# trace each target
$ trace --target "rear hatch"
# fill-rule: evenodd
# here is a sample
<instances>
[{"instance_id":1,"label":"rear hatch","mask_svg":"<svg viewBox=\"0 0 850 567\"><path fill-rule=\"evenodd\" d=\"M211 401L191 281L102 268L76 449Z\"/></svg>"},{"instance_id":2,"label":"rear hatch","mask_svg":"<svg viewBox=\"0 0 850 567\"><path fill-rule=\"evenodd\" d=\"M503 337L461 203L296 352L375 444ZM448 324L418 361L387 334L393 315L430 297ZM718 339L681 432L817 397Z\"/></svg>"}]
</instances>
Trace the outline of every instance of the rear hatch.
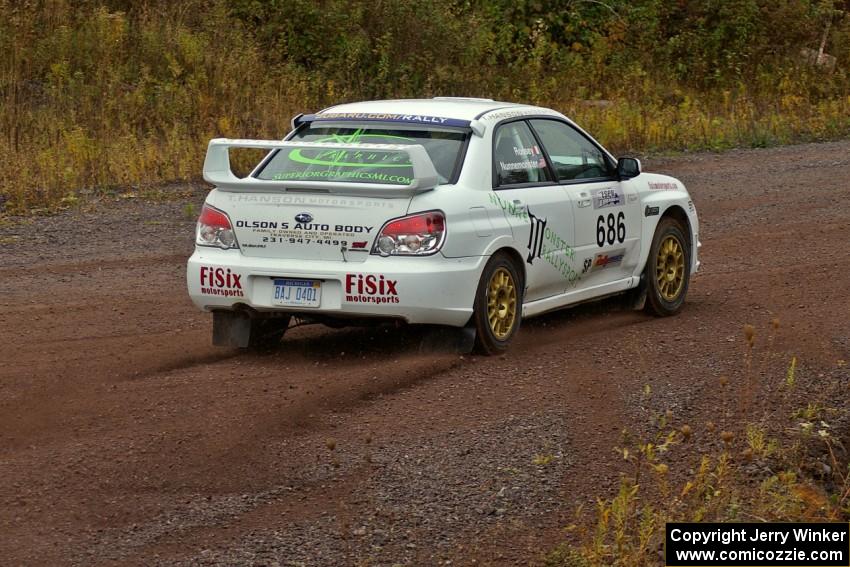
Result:
<instances>
[{"instance_id":1,"label":"rear hatch","mask_svg":"<svg viewBox=\"0 0 850 567\"><path fill-rule=\"evenodd\" d=\"M210 204L229 214L241 251L245 256L312 260L365 261L385 221L405 215L414 196L444 183L453 182L459 169L469 131L469 127L437 127L406 123L407 116L400 117L401 124L355 123L336 115L332 120L318 118L301 126L288 141L240 140L217 139L210 142L204 167L204 178L219 189ZM229 149L235 147L272 149L250 176L243 179L235 177L230 169Z\"/></svg>"},{"instance_id":2,"label":"rear hatch","mask_svg":"<svg viewBox=\"0 0 850 567\"><path fill-rule=\"evenodd\" d=\"M224 192L217 196L214 205L229 214L242 254L246 256L314 260L346 260L350 262L365 261L381 228L387 220L405 215L412 196L384 198L339 194L279 193L246 193Z\"/></svg>"}]
</instances>

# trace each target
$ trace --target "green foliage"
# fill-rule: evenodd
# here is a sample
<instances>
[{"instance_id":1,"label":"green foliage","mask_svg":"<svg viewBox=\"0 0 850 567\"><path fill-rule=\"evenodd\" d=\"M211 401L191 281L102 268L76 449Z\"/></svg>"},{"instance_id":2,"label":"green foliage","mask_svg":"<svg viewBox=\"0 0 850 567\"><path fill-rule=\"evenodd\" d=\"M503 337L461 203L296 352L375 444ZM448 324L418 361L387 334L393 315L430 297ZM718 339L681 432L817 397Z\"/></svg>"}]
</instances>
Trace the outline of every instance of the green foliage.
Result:
<instances>
[{"instance_id":1,"label":"green foliage","mask_svg":"<svg viewBox=\"0 0 850 567\"><path fill-rule=\"evenodd\" d=\"M482 96L554 106L570 115L616 150L690 149L764 145L841 136L850 132L850 81L845 70L850 66L850 2L835 0L770 0L667 2L659 0L488 0L401 0L394 2L331 0L188 0L184 2L112 0L0 1L0 188L9 211L58 206L78 191L140 186L198 178L207 140L212 136L282 137L293 114L351 100L448 95ZM801 47L817 50L826 29L826 50L838 59L834 70L815 67L800 57Z\"/></svg>"},{"instance_id":2,"label":"green foliage","mask_svg":"<svg viewBox=\"0 0 850 567\"><path fill-rule=\"evenodd\" d=\"M807 405L790 415L790 421L772 416L755 422L750 404L740 404L736 411L717 415L724 429L719 432L713 421L698 429L686 423L677 429L672 426L673 412L651 415L651 428L637 437L624 430L623 446L616 449L626 463L617 492L607 499L598 499L596 509L589 514L579 507L574 523L568 526L566 540L542 558L546 566L623 567L663 565L664 525L669 522L727 522L742 521L783 522L843 521L850 519L850 467L846 445L848 412L844 406L829 408L798 393L793 403L805 401ZM781 327L779 317L770 320L767 341L757 343L757 328L751 324L744 325L745 356L733 384L744 389L735 393L742 401L752 396L752 384L746 379L751 375L756 343L767 349L756 358L762 372L769 368L782 372L777 376L788 388L783 394L793 393L798 360L794 355L787 370L770 363L775 359L774 341ZM816 394L827 400L842 400L846 382L839 380L816 381ZM652 390L647 384L643 391L642 405L649 407ZM770 400L772 387L759 390L758 395ZM829 415L843 425L836 428L825 420ZM719 381L724 388L731 384L724 375ZM847 363L842 359L835 364L841 369Z\"/></svg>"},{"instance_id":3,"label":"green foliage","mask_svg":"<svg viewBox=\"0 0 850 567\"><path fill-rule=\"evenodd\" d=\"M589 514L579 509L574 523L568 526L569 539L546 554L542 561L548 566L626 567L664 564L661 554L665 524L669 522L725 522L736 521L801 522L846 520L850 515L850 468L837 458L834 447L842 445L831 436L828 424L821 421L816 435L803 428L785 445L769 437L765 425L749 423L745 427L744 444L725 443L720 451L712 443L713 431L700 431L693 439L671 428L661 418L651 441L639 441L618 450L631 467L631 472L621 475L618 491L611 499L598 499L596 509ZM707 449L694 460L665 455L673 446L689 441ZM813 454L826 448L832 478L825 480L803 472L824 466Z\"/></svg>"}]
</instances>

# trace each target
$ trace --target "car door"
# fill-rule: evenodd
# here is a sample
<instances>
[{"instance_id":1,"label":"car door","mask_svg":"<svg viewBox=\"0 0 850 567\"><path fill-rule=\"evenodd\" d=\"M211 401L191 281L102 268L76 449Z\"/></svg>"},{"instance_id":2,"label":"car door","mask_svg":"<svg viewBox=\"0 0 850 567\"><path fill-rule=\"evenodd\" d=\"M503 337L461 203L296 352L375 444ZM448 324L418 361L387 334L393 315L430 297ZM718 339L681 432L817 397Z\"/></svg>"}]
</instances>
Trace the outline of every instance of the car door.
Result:
<instances>
[{"instance_id":1,"label":"car door","mask_svg":"<svg viewBox=\"0 0 850 567\"><path fill-rule=\"evenodd\" d=\"M556 182L537 140L526 122L519 120L502 124L495 130L493 140L493 193L490 199L504 211L516 240L525 247L526 292L524 298L528 302L563 293L567 281L578 279L578 274L574 267L572 255L573 229L573 206L565 188Z\"/></svg>"},{"instance_id":2,"label":"car door","mask_svg":"<svg viewBox=\"0 0 850 567\"><path fill-rule=\"evenodd\" d=\"M629 277L634 273L640 258L640 242L642 219L639 196L633 183L619 181L616 172L616 164L598 145L573 126L559 119L530 119L531 126L540 140L558 179L574 206L576 262L581 275L577 288L585 289L603 285Z\"/></svg>"}]
</instances>

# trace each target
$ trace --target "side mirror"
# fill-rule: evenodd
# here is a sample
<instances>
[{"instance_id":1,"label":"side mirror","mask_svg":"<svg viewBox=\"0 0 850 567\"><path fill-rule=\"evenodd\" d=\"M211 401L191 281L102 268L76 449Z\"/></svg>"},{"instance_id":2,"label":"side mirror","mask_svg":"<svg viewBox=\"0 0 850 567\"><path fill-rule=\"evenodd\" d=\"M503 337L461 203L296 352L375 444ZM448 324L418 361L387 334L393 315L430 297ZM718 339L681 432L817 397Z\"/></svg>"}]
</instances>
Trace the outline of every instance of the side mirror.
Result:
<instances>
[{"instance_id":1,"label":"side mirror","mask_svg":"<svg viewBox=\"0 0 850 567\"><path fill-rule=\"evenodd\" d=\"M636 158L622 157L618 159L617 166L617 173L620 180L627 180L639 176L641 172L641 162Z\"/></svg>"}]
</instances>

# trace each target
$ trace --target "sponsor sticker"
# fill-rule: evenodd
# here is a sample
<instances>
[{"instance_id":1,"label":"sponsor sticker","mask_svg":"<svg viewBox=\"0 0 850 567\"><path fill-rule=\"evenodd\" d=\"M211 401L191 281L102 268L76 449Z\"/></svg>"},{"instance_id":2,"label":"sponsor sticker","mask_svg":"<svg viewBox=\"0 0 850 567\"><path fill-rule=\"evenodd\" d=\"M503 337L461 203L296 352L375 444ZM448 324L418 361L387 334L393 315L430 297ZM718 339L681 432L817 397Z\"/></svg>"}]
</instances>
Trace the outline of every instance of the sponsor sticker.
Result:
<instances>
[{"instance_id":1,"label":"sponsor sticker","mask_svg":"<svg viewBox=\"0 0 850 567\"><path fill-rule=\"evenodd\" d=\"M305 222L299 222L293 223L285 221L265 220L236 220L235 224L237 228L260 229L261 231L272 230L290 230L300 232L316 232L336 234L337 233L353 233L369 234L375 226L335 224L324 224Z\"/></svg>"},{"instance_id":2,"label":"sponsor sticker","mask_svg":"<svg viewBox=\"0 0 850 567\"><path fill-rule=\"evenodd\" d=\"M232 272L230 268L212 267L202 266L200 269L200 278L201 292L206 295L220 296L225 297L244 297L241 279L242 275Z\"/></svg>"},{"instance_id":3,"label":"sponsor sticker","mask_svg":"<svg viewBox=\"0 0 850 567\"><path fill-rule=\"evenodd\" d=\"M269 244L311 245L348 246L350 238L366 238L374 230L374 226L301 222L292 223L288 221L268 220L240 220L235 221L236 228L249 230L259 237L263 248ZM246 242L243 247L252 247Z\"/></svg>"},{"instance_id":4,"label":"sponsor sticker","mask_svg":"<svg viewBox=\"0 0 850 567\"><path fill-rule=\"evenodd\" d=\"M258 194L236 193L231 193L227 196L231 202L244 203L259 203L278 206L293 205L329 206L364 209L375 208L381 208L394 209L398 207L391 200L377 199L350 199L338 197L322 197L291 195Z\"/></svg>"},{"instance_id":5,"label":"sponsor sticker","mask_svg":"<svg viewBox=\"0 0 850 567\"><path fill-rule=\"evenodd\" d=\"M398 281L387 278L380 274L345 274L345 290L344 299L346 303L396 304L400 302L397 287Z\"/></svg>"},{"instance_id":6,"label":"sponsor sticker","mask_svg":"<svg viewBox=\"0 0 850 567\"><path fill-rule=\"evenodd\" d=\"M469 127L469 121L436 116L401 114L377 113L349 112L327 112L318 114L304 116L304 121L336 121L340 120L351 121L382 121L415 123L459 127Z\"/></svg>"},{"instance_id":7,"label":"sponsor sticker","mask_svg":"<svg viewBox=\"0 0 850 567\"><path fill-rule=\"evenodd\" d=\"M534 114L536 112L531 109L524 109L522 110L510 110L495 112L487 112L482 118L482 120L493 121L497 121L503 119L526 116Z\"/></svg>"},{"instance_id":8,"label":"sponsor sticker","mask_svg":"<svg viewBox=\"0 0 850 567\"><path fill-rule=\"evenodd\" d=\"M596 271L621 264L625 254L625 249L619 249L608 253L604 253L596 254L593 260L591 271Z\"/></svg>"},{"instance_id":9,"label":"sponsor sticker","mask_svg":"<svg viewBox=\"0 0 850 567\"><path fill-rule=\"evenodd\" d=\"M678 190L678 186L676 183L668 182L649 182L648 184L649 190L653 191L657 191Z\"/></svg>"},{"instance_id":10,"label":"sponsor sticker","mask_svg":"<svg viewBox=\"0 0 850 567\"><path fill-rule=\"evenodd\" d=\"M622 206L624 203L624 194L620 189L614 188L603 188L592 191L593 201L593 209L599 209L609 207L613 207Z\"/></svg>"},{"instance_id":11,"label":"sponsor sticker","mask_svg":"<svg viewBox=\"0 0 850 567\"><path fill-rule=\"evenodd\" d=\"M575 250L567 243L566 239L561 236L548 224L548 220L532 213L529 207L522 207L503 199L494 193L490 193L490 202L499 207L508 215L529 223L528 255L526 259L527 263L533 265L534 260L541 258L547 262L574 286L578 284L579 274L571 265L575 255Z\"/></svg>"}]
</instances>

